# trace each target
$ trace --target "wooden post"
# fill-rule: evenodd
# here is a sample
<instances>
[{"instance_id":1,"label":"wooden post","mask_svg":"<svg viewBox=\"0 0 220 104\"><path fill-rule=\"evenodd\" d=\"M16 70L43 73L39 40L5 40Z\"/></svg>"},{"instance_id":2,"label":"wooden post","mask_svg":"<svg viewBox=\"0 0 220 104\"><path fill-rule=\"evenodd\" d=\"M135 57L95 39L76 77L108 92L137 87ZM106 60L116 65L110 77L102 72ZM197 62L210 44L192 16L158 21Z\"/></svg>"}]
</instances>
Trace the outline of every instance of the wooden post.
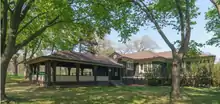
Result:
<instances>
[{"instance_id":1,"label":"wooden post","mask_svg":"<svg viewBox=\"0 0 220 104\"><path fill-rule=\"evenodd\" d=\"M68 67L68 76L70 76L71 68L72 67Z\"/></svg>"},{"instance_id":2,"label":"wooden post","mask_svg":"<svg viewBox=\"0 0 220 104\"><path fill-rule=\"evenodd\" d=\"M47 78L48 80L47 75L48 72L47 71L48 64L49 63L45 62L45 66L44 71L45 75L44 73L44 78L43 85L46 86L47 84Z\"/></svg>"},{"instance_id":3,"label":"wooden post","mask_svg":"<svg viewBox=\"0 0 220 104\"><path fill-rule=\"evenodd\" d=\"M47 68L48 72L48 77L47 75L48 79L48 86L52 85L51 84L51 62L48 62L48 70Z\"/></svg>"},{"instance_id":4,"label":"wooden post","mask_svg":"<svg viewBox=\"0 0 220 104\"><path fill-rule=\"evenodd\" d=\"M111 70L112 72L111 68L108 68L108 74L109 82L111 79Z\"/></svg>"},{"instance_id":5,"label":"wooden post","mask_svg":"<svg viewBox=\"0 0 220 104\"><path fill-rule=\"evenodd\" d=\"M29 65L30 70L29 68L30 71L29 72L29 80L32 84L32 77L33 69L33 65Z\"/></svg>"},{"instance_id":6,"label":"wooden post","mask_svg":"<svg viewBox=\"0 0 220 104\"><path fill-rule=\"evenodd\" d=\"M46 62L45 65L45 77L44 75L45 81L45 85L48 86L50 85L51 81L51 66L50 62Z\"/></svg>"},{"instance_id":7,"label":"wooden post","mask_svg":"<svg viewBox=\"0 0 220 104\"><path fill-rule=\"evenodd\" d=\"M112 68L112 72L111 70L112 73L111 73L113 77L112 79L115 80L116 75L115 77L116 68Z\"/></svg>"},{"instance_id":8,"label":"wooden post","mask_svg":"<svg viewBox=\"0 0 220 104\"><path fill-rule=\"evenodd\" d=\"M97 82L97 66L94 66L93 68L94 72L93 70L94 74L93 72L94 78L95 85Z\"/></svg>"},{"instance_id":9,"label":"wooden post","mask_svg":"<svg viewBox=\"0 0 220 104\"><path fill-rule=\"evenodd\" d=\"M76 64L76 78L77 84L79 81L79 74L80 64Z\"/></svg>"},{"instance_id":10,"label":"wooden post","mask_svg":"<svg viewBox=\"0 0 220 104\"><path fill-rule=\"evenodd\" d=\"M120 75L121 81L123 79L124 73L124 69L122 68L120 68Z\"/></svg>"},{"instance_id":11,"label":"wooden post","mask_svg":"<svg viewBox=\"0 0 220 104\"><path fill-rule=\"evenodd\" d=\"M124 75L127 76L127 62L125 60L124 64L125 68Z\"/></svg>"},{"instance_id":12,"label":"wooden post","mask_svg":"<svg viewBox=\"0 0 220 104\"><path fill-rule=\"evenodd\" d=\"M54 61L52 64L52 68L53 72L52 70L53 82L55 85L56 81L56 63Z\"/></svg>"},{"instance_id":13,"label":"wooden post","mask_svg":"<svg viewBox=\"0 0 220 104\"><path fill-rule=\"evenodd\" d=\"M85 67L81 67L81 76L83 76L84 68Z\"/></svg>"},{"instance_id":14,"label":"wooden post","mask_svg":"<svg viewBox=\"0 0 220 104\"><path fill-rule=\"evenodd\" d=\"M120 81L121 79L121 68L118 68L118 75Z\"/></svg>"},{"instance_id":15,"label":"wooden post","mask_svg":"<svg viewBox=\"0 0 220 104\"><path fill-rule=\"evenodd\" d=\"M36 72L36 65L34 65L32 66L33 70L32 68L32 75L31 73L32 77L32 83L35 83L36 79L35 80L36 76L35 78Z\"/></svg>"},{"instance_id":16,"label":"wooden post","mask_svg":"<svg viewBox=\"0 0 220 104\"><path fill-rule=\"evenodd\" d=\"M37 64L37 68L36 75L36 80L38 84L39 79L38 81L39 77L40 65L41 64Z\"/></svg>"}]
</instances>

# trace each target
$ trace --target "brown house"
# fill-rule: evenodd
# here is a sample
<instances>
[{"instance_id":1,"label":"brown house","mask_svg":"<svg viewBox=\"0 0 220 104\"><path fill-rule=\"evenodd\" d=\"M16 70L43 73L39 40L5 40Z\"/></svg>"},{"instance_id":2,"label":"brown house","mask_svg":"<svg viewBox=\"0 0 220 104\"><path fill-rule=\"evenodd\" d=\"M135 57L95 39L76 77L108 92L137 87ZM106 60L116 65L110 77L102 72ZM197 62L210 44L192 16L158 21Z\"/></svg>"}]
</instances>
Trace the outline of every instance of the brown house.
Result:
<instances>
[{"instance_id":1,"label":"brown house","mask_svg":"<svg viewBox=\"0 0 220 104\"><path fill-rule=\"evenodd\" d=\"M144 52L139 52L128 54L120 54L116 52L115 52L109 56L120 63L122 63L126 68L124 76L124 78L135 77L143 77L147 75L145 74L151 74L151 76L154 72L154 76L161 77L170 77L170 72L172 64L172 55L171 51L161 52L143 51ZM188 68L192 63L209 63L210 65L214 64L215 56L213 55L202 54L198 57L184 58L184 65L183 63L184 68Z\"/></svg>"}]
</instances>

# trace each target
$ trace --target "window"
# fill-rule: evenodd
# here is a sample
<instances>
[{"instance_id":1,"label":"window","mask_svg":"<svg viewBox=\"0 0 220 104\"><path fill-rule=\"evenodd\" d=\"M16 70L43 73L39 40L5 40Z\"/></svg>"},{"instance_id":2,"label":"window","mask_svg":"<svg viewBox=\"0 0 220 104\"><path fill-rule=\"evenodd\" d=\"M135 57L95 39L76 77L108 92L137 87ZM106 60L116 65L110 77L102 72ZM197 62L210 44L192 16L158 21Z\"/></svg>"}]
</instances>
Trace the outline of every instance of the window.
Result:
<instances>
[{"instance_id":1,"label":"window","mask_svg":"<svg viewBox=\"0 0 220 104\"><path fill-rule=\"evenodd\" d=\"M126 66L128 70L133 70L133 63L131 62L127 62Z\"/></svg>"}]
</instances>

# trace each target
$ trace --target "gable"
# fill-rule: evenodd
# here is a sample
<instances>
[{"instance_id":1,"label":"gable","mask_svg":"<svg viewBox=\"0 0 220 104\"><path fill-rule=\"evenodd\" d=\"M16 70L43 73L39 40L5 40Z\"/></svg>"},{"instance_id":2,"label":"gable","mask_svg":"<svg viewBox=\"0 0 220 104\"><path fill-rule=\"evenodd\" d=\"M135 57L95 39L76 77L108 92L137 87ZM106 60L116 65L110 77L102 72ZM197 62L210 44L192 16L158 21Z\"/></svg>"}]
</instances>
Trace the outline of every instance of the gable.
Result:
<instances>
[{"instance_id":1,"label":"gable","mask_svg":"<svg viewBox=\"0 0 220 104\"><path fill-rule=\"evenodd\" d=\"M122 56L118 53L116 52L115 52L110 55L108 56L111 58L115 60L116 60L120 57Z\"/></svg>"}]
</instances>

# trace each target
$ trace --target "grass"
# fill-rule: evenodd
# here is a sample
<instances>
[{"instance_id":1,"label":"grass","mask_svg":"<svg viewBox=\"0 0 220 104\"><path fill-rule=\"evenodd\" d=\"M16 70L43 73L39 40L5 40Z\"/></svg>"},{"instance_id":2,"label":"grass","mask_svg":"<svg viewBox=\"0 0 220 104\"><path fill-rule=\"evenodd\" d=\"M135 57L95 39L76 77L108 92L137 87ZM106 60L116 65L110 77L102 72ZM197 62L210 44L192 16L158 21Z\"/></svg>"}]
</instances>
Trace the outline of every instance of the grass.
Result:
<instances>
[{"instance_id":1,"label":"grass","mask_svg":"<svg viewBox=\"0 0 220 104\"><path fill-rule=\"evenodd\" d=\"M12 77L8 77L6 88L7 96L13 101L10 103L29 104L85 104L169 104L169 95L170 87L161 86L155 87L151 86L130 86L120 87L94 86L86 87L64 88L56 87L44 88L34 85L30 85L23 80L19 76L18 78ZM183 104L220 104L220 88L201 88L186 87L181 88L182 98L176 103Z\"/></svg>"}]
</instances>

